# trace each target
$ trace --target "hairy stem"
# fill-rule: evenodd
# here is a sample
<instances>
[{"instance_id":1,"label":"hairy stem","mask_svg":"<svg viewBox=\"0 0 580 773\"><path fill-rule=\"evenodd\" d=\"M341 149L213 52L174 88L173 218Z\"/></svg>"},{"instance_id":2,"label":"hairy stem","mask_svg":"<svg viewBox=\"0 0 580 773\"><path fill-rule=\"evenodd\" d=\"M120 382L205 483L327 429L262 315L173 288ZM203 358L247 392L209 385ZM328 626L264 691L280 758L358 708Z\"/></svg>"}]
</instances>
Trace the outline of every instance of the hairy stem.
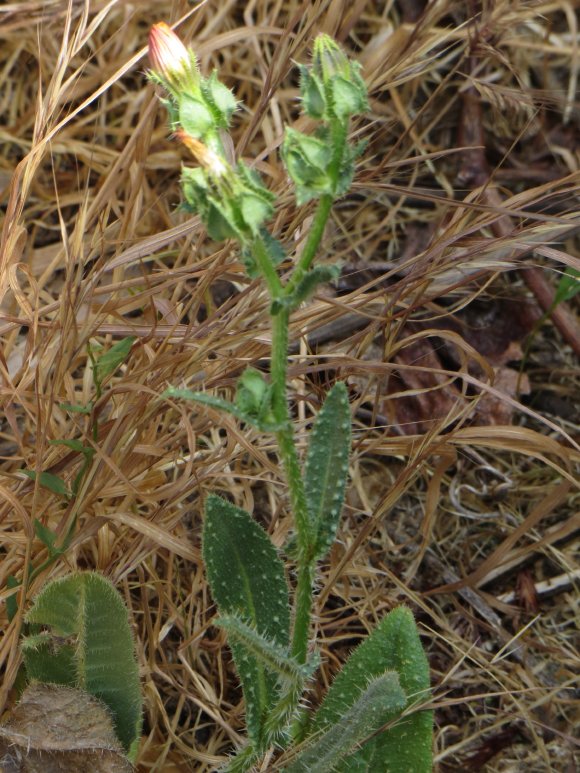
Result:
<instances>
[{"instance_id":1,"label":"hairy stem","mask_svg":"<svg viewBox=\"0 0 580 773\"><path fill-rule=\"evenodd\" d=\"M261 236L254 239L252 247L254 256L264 279L267 285L269 293L272 299L279 298L283 292L283 286L277 273L273 262L268 253L267 248Z\"/></svg>"},{"instance_id":2,"label":"hairy stem","mask_svg":"<svg viewBox=\"0 0 580 773\"><path fill-rule=\"evenodd\" d=\"M320 198L313 222L309 232L307 240L298 262L284 290L284 295L290 295L300 281L309 269L315 257L324 233L325 228L333 203L333 197L329 194L325 194Z\"/></svg>"},{"instance_id":3,"label":"hairy stem","mask_svg":"<svg viewBox=\"0 0 580 773\"><path fill-rule=\"evenodd\" d=\"M306 663L310 623L315 569L312 560L308 555L303 556L300 550L298 562L298 574L296 591L295 614L292 644L292 653L299 663Z\"/></svg>"},{"instance_id":4,"label":"hairy stem","mask_svg":"<svg viewBox=\"0 0 580 773\"><path fill-rule=\"evenodd\" d=\"M307 649L312 601L313 569L310 555L313 537L309 520L304 486L288 404L286 383L287 379L288 337L289 312L284 309L273 317L273 329L271 374L273 394L273 410L276 419L283 427L277 433L278 446L288 485L298 543L298 575L295 605L295 616L292 647L292 654L302 663L306 662Z\"/></svg>"}]
</instances>

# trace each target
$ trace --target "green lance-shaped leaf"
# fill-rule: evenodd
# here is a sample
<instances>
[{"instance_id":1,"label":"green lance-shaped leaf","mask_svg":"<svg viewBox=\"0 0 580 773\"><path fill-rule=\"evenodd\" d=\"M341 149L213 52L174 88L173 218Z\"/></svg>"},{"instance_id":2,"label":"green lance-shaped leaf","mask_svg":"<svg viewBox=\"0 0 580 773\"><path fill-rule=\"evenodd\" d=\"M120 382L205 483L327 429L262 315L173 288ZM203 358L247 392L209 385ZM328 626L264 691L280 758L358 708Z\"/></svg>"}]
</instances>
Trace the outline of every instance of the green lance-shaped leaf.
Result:
<instances>
[{"instance_id":1,"label":"green lance-shaped leaf","mask_svg":"<svg viewBox=\"0 0 580 773\"><path fill-rule=\"evenodd\" d=\"M287 648L290 640L290 619L288 593L283 564L267 535L248 513L215 495L210 495L206 502L203 535L203 556L212 593L222 615L237 615L261 635L281 648ZM246 705L246 721L249 737L259 745L265 720L276 700L277 692L277 678L259 658L235 637L230 644L243 689Z\"/></svg>"},{"instance_id":2,"label":"green lance-shaped leaf","mask_svg":"<svg viewBox=\"0 0 580 773\"><path fill-rule=\"evenodd\" d=\"M388 670L396 671L407 698L405 710L430 698L429 665L421 644L414 619L409 609L400 606L387 614L367 639L357 647L336 677L311 725L312 732L319 732L339 721L346 709L356 701L366 681ZM338 773L357 773L364 771L379 773L432 773L432 711L417 711L404 717L392 727L375 737L336 766ZM401 711L393 711L387 720L395 720Z\"/></svg>"},{"instance_id":3,"label":"green lance-shaped leaf","mask_svg":"<svg viewBox=\"0 0 580 773\"><path fill-rule=\"evenodd\" d=\"M335 539L345 493L351 437L351 419L346 385L338 381L329 392L313 426L305 465L305 485L308 509L316 541L315 546L316 558L323 558Z\"/></svg>"},{"instance_id":4,"label":"green lance-shaped leaf","mask_svg":"<svg viewBox=\"0 0 580 773\"><path fill-rule=\"evenodd\" d=\"M34 626L41 626L46 630L26 636L21 644L28 677L41 682L62 684L81 689L101 699L110 709L118 737L127 752L140 733L142 699L134 645L126 608L120 595L109 581L96 573L86 572L71 575L51 582L40 593L26 616L26 622Z\"/></svg>"},{"instance_id":5,"label":"green lance-shaped leaf","mask_svg":"<svg viewBox=\"0 0 580 773\"><path fill-rule=\"evenodd\" d=\"M57 476L51 473L46 472L42 472L37 476L37 471L25 469L20 471L32 480L34 481L38 478L39 485L57 494L68 498L71 494L65 482Z\"/></svg>"},{"instance_id":6,"label":"green lance-shaped leaf","mask_svg":"<svg viewBox=\"0 0 580 773\"><path fill-rule=\"evenodd\" d=\"M571 299L580 293L580 271L572 267L567 267L558 284L554 298L553 305L555 307L561 303Z\"/></svg>"},{"instance_id":7,"label":"green lance-shaped leaf","mask_svg":"<svg viewBox=\"0 0 580 773\"><path fill-rule=\"evenodd\" d=\"M115 372L120 365L126 360L130 351L135 338L133 337L126 337L116 343L106 352L96 359L94 366L94 377L96 382L100 384L105 377Z\"/></svg>"},{"instance_id":8,"label":"green lance-shaped leaf","mask_svg":"<svg viewBox=\"0 0 580 773\"><path fill-rule=\"evenodd\" d=\"M358 697L333 724L327 726L299 755L292 765L284 769L288 773L327 773L339 769L342 761L355 747L363 743L390 720L393 714L403 710L408 700L400 685L398 675L394 672L387 672L367 683L363 680ZM414 769L409 768L407 773L415 773ZM368 768L375 772L378 768Z\"/></svg>"}]
</instances>

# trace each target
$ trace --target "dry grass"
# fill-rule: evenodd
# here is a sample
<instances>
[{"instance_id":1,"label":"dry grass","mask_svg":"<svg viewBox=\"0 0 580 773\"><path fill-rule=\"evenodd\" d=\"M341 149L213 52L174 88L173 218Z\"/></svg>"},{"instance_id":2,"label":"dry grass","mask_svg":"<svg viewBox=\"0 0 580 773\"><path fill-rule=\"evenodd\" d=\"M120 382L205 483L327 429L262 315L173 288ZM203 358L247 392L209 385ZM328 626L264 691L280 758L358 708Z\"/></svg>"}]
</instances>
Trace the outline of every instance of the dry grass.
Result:
<instances>
[{"instance_id":1,"label":"dry grass","mask_svg":"<svg viewBox=\"0 0 580 773\"><path fill-rule=\"evenodd\" d=\"M232 244L209 244L198 222L177 211L182 150L167 137L166 117L145 77L144 45L151 22L182 20L179 33L194 44L205 73L215 66L245 104L232 131L238 154L253 159L280 201L273 229L290 245L300 243L312 213L296 208L276 153L284 123L298 121L293 60L305 60L314 33L333 33L364 63L373 112L354 128L369 144L352 193L336 205L324 245L327 257L344 262L343 279L294 316L292 374L297 426L304 431L330 380L340 376L350 384L355 420L355 449L345 523L321 578L316 628L325 656L315 702L348 652L384 611L403 601L415 610L431 660L436 712L436 758L438 771L574 771L578 712L578 491L580 370L574 305L535 336L517 383L524 341L566 265L579 268L577 231L580 223L578 64L579 36L573 2L495 0L484 3L335 1L230 1L133 3L69 0L21 0L0 7L0 187L2 191L0 416L0 598L7 600L7 576L23 577L47 557L33 530L34 517L62 535L74 523L74 539L65 557L36 575L20 608L49 580L77 568L95 568L112 578L126 597L136 633L147 706L139 771L211 771L243 736L243 708L223 633L211 627L213 612L199 550L202 499L208 491L227 491L266 525L279 546L289 530L285 490L270 440L226 417L157 398L168 385L195 384L228 392L241 368L269 355L267 305L261 285L247 280ZM77 438L96 452L77 496L67 501L25 478L22 468L57 473L70 485L80 466L79 454L51 441ZM95 399L88 345L108 347L124 336L136 336L129 357ZM9 624L2 604L2 707L10 706L18 667L20 614ZM95 400L90 416L64 409L62 403L86 405ZM271 758L262 770L279 769Z\"/></svg>"}]
</instances>

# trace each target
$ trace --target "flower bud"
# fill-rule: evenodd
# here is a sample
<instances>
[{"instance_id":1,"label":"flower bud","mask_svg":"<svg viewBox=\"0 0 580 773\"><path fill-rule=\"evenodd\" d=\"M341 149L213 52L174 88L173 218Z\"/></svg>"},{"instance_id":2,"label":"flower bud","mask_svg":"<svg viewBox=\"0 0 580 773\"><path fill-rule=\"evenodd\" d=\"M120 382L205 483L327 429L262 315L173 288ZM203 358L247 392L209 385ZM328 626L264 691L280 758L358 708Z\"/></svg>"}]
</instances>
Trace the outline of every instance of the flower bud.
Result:
<instances>
[{"instance_id":1,"label":"flower bud","mask_svg":"<svg viewBox=\"0 0 580 773\"><path fill-rule=\"evenodd\" d=\"M337 75L349 78L351 70L351 64L344 53L334 39L325 34L321 34L316 37L314 43L312 65L312 74L325 83Z\"/></svg>"},{"instance_id":2,"label":"flower bud","mask_svg":"<svg viewBox=\"0 0 580 773\"><path fill-rule=\"evenodd\" d=\"M179 38L167 24L160 22L152 27L149 34L149 57L153 72L168 89L175 94L197 88L200 78L194 54L186 48Z\"/></svg>"},{"instance_id":3,"label":"flower bud","mask_svg":"<svg viewBox=\"0 0 580 773\"><path fill-rule=\"evenodd\" d=\"M367 93L366 86L360 75L360 64L349 60L335 41L327 35L322 34L315 38L311 68L301 68L301 93L305 112L311 117L331 122L338 118L342 123L352 115L359 114L367 109Z\"/></svg>"}]
</instances>

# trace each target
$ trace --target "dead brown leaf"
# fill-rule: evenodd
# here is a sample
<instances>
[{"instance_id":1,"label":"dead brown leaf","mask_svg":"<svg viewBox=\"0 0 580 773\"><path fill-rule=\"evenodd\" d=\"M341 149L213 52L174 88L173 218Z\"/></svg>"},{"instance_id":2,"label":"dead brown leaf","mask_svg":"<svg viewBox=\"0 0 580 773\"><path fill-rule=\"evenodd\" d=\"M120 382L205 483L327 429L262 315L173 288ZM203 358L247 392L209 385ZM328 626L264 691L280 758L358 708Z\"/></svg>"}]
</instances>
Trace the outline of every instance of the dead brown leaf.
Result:
<instances>
[{"instance_id":1,"label":"dead brown leaf","mask_svg":"<svg viewBox=\"0 0 580 773\"><path fill-rule=\"evenodd\" d=\"M58 685L38 684L27 687L8 722L0 727L0 773L7 773L125 773L130 773L134 768L125 756L114 732L111 718L104 704L96 698L83 691Z\"/></svg>"}]
</instances>

